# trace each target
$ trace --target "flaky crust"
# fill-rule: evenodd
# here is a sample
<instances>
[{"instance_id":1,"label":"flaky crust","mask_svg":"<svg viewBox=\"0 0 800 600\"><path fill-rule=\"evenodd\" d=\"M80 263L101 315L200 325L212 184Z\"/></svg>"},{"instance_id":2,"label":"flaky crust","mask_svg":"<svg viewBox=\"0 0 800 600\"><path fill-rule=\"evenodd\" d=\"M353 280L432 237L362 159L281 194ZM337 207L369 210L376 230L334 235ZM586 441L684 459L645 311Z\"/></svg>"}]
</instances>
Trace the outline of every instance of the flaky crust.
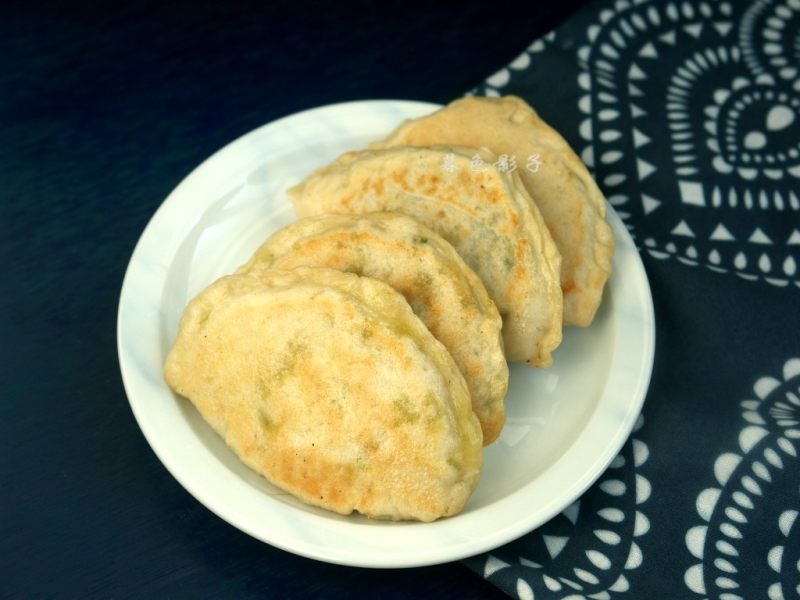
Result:
<instances>
[{"instance_id":1,"label":"flaky crust","mask_svg":"<svg viewBox=\"0 0 800 600\"><path fill-rule=\"evenodd\" d=\"M442 146L429 148L396 147L382 150L347 153L331 164L317 171L288 192L298 214L302 217L327 213L360 213L396 211L419 220L451 243L467 264L480 278L502 316L505 351L509 359L543 367L552 364L551 353L561 342L562 296L559 284L560 256L539 212L513 174L503 173L493 166L497 157L487 150Z\"/></svg>"},{"instance_id":2,"label":"flaky crust","mask_svg":"<svg viewBox=\"0 0 800 600\"><path fill-rule=\"evenodd\" d=\"M371 213L366 215L328 214L299 220L277 231L264 242L239 272L270 268L293 269L302 266L327 267L351 272L381 280L403 294L415 313L451 354L466 380L472 400L473 409L482 426L484 446L496 440L505 422L504 398L508 387L508 369L502 343L502 320L482 283L446 240L414 219L395 213Z\"/></svg>"},{"instance_id":3,"label":"flaky crust","mask_svg":"<svg viewBox=\"0 0 800 600\"><path fill-rule=\"evenodd\" d=\"M606 200L584 165L560 134L543 121L525 101L513 95L499 98L469 97L456 100L431 115L403 123L384 140L373 145L375 149L396 146L428 146L438 144L457 144L476 147L485 146L497 153L515 157L522 182L539 209L562 256L561 271L561 285L564 297L564 323L585 326L590 324L601 302L604 285L610 273L615 244L612 231L606 220ZM534 173L525 168L527 159L535 154L541 164Z\"/></svg>"},{"instance_id":4,"label":"flaky crust","mask_svg":"<svg viewBox=\"0 0 800 600\"><path fill-rule=\"evenodd\" d=\"M344 514L355 510L374 518L431 520L460 512L477 483L482 465L482 438L479 423L473 414L465 382L449 354L416 317L400 294L379 281L329 269L298 269L290 272L264 271L226 276L214 283L190 303L182 318L177 338L165 364L165 379L172 389L191 400L208 423L220 434L245 464L305 502Z\"/></svg>"}]
</instances>

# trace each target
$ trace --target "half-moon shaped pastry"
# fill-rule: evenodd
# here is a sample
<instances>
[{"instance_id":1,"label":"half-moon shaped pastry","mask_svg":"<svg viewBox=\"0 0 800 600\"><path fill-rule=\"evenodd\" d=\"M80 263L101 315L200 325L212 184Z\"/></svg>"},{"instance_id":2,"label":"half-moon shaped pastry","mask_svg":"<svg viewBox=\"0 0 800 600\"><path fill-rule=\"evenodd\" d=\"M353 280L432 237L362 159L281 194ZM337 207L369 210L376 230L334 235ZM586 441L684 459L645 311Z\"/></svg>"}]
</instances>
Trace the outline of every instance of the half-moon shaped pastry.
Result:
<instances>
[{"instance_id":1,"label":"half-moon shaped pastry","mask_svg":"<svg viewBox=\"0 0 800 600\"><path fill-rule=\"evenodd\" d=\"M372 146L378 149L393 146L427 146L439 144L455 144L478 147L485 146L509 161L513 158L524 185L539 209L562 256L561 283L564 299L564 323L585 326L590 324L601 301L603 289L610 272L614 246L613 234L605 218L606 200L585 166L561 135L542 120L524 100L512 95L500 98L468 97L456 100L431 115L403 123L385 140Z\"/></svg>"},{"instance_id":2,"label":"half-moon shaped pastry","mask_svg":"<svg viewBox=\"0 0 800 600\"><path fill-rule=\"evenodd\" d=\"M287 270L302 266L334 268L381 280L401 293L421 320L450 353L464 376L470 392L473 409L481 424L485 446L494 441L501 432L505 420L504 399L508 386L508 367L502 345L502 320L482 283L447 241L418 221L400 214L384 212L361 215L327 214L296 221L277 231L264 242L239 272L271 268Z\"/></svg>"},{"instance_id":3,"label":"half-moon shaped pastry","mask_svg":"<svg viewBox=\"0 0 800 600\"><path fill-rule=\"evenodd\" d=\"M505 351L508 358L538 366L549 366L552 362L551 352L561 341L562 317L562 296L559 284L560 256L541 216L516 175L500 172L493 164L497 159L490 151L456 147L416 148L399 147L383 150L346 153L331 164L313 173L304 182L287 191L300 217L328 213L364 213L384 211L401 212L425 224L451 243L467 264L479 276L502 316Z\"/></svg>"},{"instance_id":4,"label":"half-moon shaped pastry","mask_svg":"<svg viewBox=\"0 0 800 600\"><path fill-rule=\"evenodd\" d=\"M335 270L302 268L292 271L259 271L222 277L192 300L182 317L177 338L165 364L165 379L172 389L191 400L204 418L244 463L281 488L308 503L343 514L357 511L374 518L431 520L460 512L478 481L482 464L482 438L479 423L472 412L466 384L448 352L429 332L399 293L380 281Z\"/></svg>"}]
</instances>

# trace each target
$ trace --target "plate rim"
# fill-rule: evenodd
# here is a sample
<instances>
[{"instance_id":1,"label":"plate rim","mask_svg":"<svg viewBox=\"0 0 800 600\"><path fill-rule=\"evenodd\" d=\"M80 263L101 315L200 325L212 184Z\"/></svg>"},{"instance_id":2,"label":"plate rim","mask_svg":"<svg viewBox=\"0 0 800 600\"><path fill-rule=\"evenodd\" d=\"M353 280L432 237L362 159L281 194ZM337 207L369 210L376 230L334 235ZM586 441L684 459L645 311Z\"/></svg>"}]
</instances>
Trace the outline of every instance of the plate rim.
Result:
<instances>
[{"instance_id":1,"label":"plate rim","mask_svg":"<svg viewBox=\"0 0 800 600\"><path fill-rule=\"evenodd\" d=\"M269 122L245 133L222 147L192 169L172 190L159 205L140 234L125 271L118 304L116 329L118 361L126 395L138 426L156 456L169 473L199 502L219 517L243 532L273 546L292 553L335 564L379 568L405 568L431 565L461 559L488 551L523 536L547 521L584 493L604 472L631 435L644 403L651 379L655 354L655 320L651 289L641 257L621 219L607 202L607 215L617 242L612 277L619 270L616 266L620 246L626 247L627 268L636 271L636 281L626 283L635 285L640 296L643 328L641 332L642 350L638 366L640 377L636 378L637 387L625 416L617 425L613 440L607 443L594 465L569 486L570 501L554 503L546 510L536 511L536 516L501 527L490 536L477 541L468 537L452 543L444 551L440 548L410 549L401 554L379 555L369 551L332 553L330 548L321 548L301 540L266 535L213 501L173 463L160 440L155 437L134 398L134 379L124 345L124 307L131 294L131 274L146 244L174 198L201 172L241 145L249 143L271 129L325 113L362 108L373 110L378 107L388 107L425 113L440 108L439 104L409 100L376 99L341 102L307 109ZM511 501L515 497L527 496L526 492L536 479L542 478L564 459L563 455L538 477L497 502ZM596 417L597 407L608 392L608 381L605 390L580 433L563 454L569 455ZM457 517L419 525L434 528Z\"/></svg>"}]
</instances>

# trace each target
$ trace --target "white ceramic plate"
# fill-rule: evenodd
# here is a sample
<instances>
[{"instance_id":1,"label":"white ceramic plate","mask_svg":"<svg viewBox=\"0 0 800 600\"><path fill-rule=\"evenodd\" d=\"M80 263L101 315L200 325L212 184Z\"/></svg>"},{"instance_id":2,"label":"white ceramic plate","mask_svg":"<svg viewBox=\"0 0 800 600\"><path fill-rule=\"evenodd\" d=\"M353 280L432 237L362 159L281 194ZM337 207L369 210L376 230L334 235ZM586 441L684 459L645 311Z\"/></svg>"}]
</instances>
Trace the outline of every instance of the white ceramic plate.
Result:
<instances>
[{"instance_id":1,"label":"white ceramic plate","mask_svg":"<svg viewBox=\"0 0 800 600\"><path fill-rule=\"evenodd\" d=\"M494 548L537 528L571 503L599 477L624 444L638 416L649 383L654 351L654 315L646 274L628 232L609 206L609 218L617 239L617 249L603 304L590 328L567 328L551 369L537 370L512 364L507 400L507 424L499 440L486 449L483 478L461 514L429 524L370 521L357 515L345 517L303 505L242 465L187 401L173 394L162 380L162 367L186 302L215 279L241 265L269 234L296 218L284 190L346 150L358 149L385 135L404 118L420 116L438 108L431 104L403 101L361 101L313 109L270 123L232 142L200 165L170 194L148 224L132 256L122 288L118 317L118 352L124 384L135 416L151 447L173 476L199 501L234 526L267 543L301 555L335 563L376 567L410 567L451 561Z\"/></svg>"}]
</instances>

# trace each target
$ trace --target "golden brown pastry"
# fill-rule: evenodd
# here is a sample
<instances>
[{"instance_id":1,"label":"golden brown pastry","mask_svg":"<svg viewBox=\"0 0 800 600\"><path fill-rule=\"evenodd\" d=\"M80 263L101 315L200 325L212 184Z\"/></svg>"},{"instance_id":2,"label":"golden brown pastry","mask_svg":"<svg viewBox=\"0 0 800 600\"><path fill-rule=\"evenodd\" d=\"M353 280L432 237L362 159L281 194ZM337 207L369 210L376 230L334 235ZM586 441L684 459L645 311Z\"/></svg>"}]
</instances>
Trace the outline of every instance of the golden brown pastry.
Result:
<instances>
[{"instance_id":1,"label":"golden brown pastry","mask_svg":"<svg viewBox=\"0 0 800 600\"><path fill-rule=\"evenodd\" d=\"M456 144L475 147L486 146L499 155L515 159L517 172L531 197L538 207L562 256L561 283L564 299L564 323L585 326L590 324L601 301L603 289L610 272L614 246L613 234L605 218L607 201L584 165L560 134L544 122L524 100L512 95L500 98L468 97L456 100L431 115L403 123L382 142L373 145L374 149L395 146L427 146L441 144Z\"/></svg>"},{"instance_id":2,"label":"golden brown pastry","mask_svg":"<svg viewBox=\"0 0 800 600\"><path fill-rule=\"evenodd\" d=\"M463 377L447 351L428 331L398 292L379 281L335 270L303 268L291 271L259 271L223 277L204 290L187 307L165 366L165 379L172 389L191 400L203 417L249 467L305 502L344 514L357 511L374 518L432 520L460 512L478 481L482 464L482 436Z\"/></svg>"},{"instance_id":3,"label":"golden brown pastry","mask_svg":"<svg viewBox=\"0 0 800 600\"><path fill-rule=\"evenodd\" d=\"M327 214L299 220L279 230L266 240L239 272L273 268L286 270L302 266L327 267L351 272L381 280L403 294L416 314L434 335L449 351L465 378L471 395L473 409L481 424L485 445L494 441L501 432L505 420L504 399L508 386L508 366L503 352L500 315L482 283L446 240L414 219L395 213L370 213L365 215Z\"/></svg>"},{"instance_id":4,"label":"golden brown pastry","mask_svg":"<svg viewBox=\"0 0 800 600\"><path fill-rule=\"evenodd\" d=\"M383 150L346 153L330 165L318 170L288 192L300 217L329 213L364 213L384 211L400 212L421 221L451 243L467 264L479 276L502 316L505 351L508 358L538 366L549 366L552 362L551 352L561 341L562 297L559 285L560 256L541 216L516 175L501 172L492 165L498 158L489 151L456 147L416 148L399 147Z\"/></svg>"}]
</instances>

